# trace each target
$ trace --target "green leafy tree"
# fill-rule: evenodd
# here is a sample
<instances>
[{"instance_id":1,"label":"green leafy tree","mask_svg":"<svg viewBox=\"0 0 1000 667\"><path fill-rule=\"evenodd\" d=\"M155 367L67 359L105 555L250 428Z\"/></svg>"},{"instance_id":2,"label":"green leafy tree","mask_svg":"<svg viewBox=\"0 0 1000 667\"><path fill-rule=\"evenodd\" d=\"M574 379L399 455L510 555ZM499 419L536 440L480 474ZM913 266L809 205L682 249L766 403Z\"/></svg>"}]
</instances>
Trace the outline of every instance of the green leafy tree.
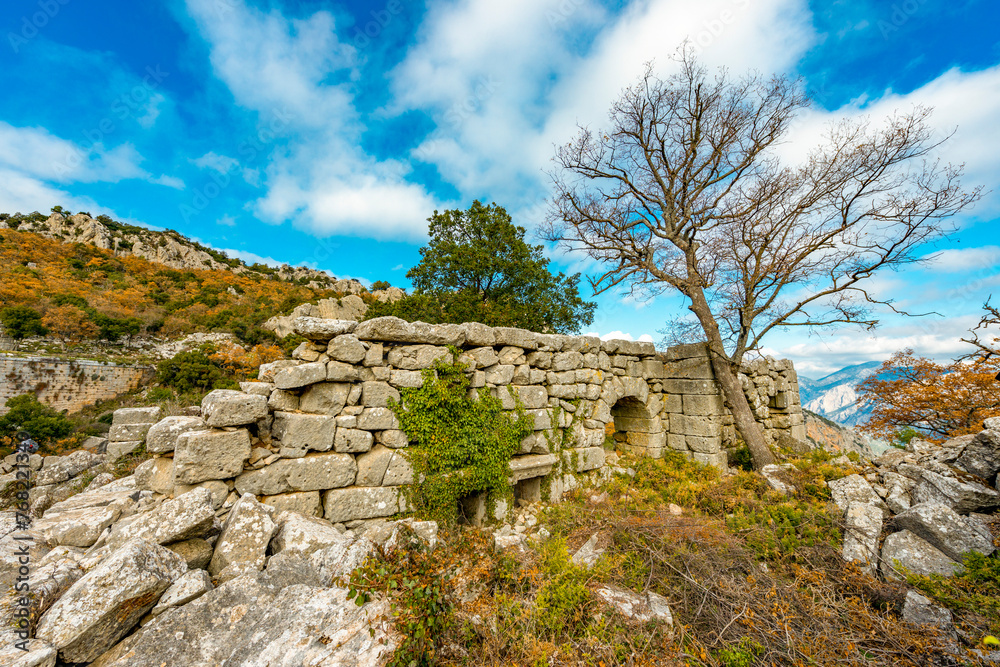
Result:
<instances>
[{"instance_id":1,"label":"green leafy tree","mask_svg":"<svg viewBox=\"0 0 1000 667\"><path fill-rule=\"evenodd\" d=\"M9 444L13 444L15 434L21 430L28 432L37 443L44 445L69 435L73 432L73 425L67 417L54 409L39 402L34 395L26 394L9 398L5 404L9 411L0 420L0 434Z\"/></svg>"},{"instance_id":2,"label":"green leafy tree","mask_svg":"<svg viewBox=\"0 0 1000 667\"><path fill-rule=\"evenodd\" d=\"M0 320L6 333L17 341L20 341L27 337L37 335L46 335L47 329L43 326L41 315L29 306L19 305L5 308L0 311Z\"/></svg>"},{"instance_id":3,"label":"green leafy tree","mask_svg":"<svg viewBox=\"0 0 1000 667\"><path fill-rule=\"evenodd\" d=\"M434 323L476 321L493 326L513 326L539 331L576 334L582 326L592 323L596 304L584 301L579 294L579 275L553 274L548 268L550 261L543 256L543 247L530 245L524 239L526 229L513 224L510 216L502 206L474 201L468 210L436 211L429 220L429 244L420 249L421 261L407 273L416 292L392 304L373 303L366 314L367 318L388 315Z\"/></svg>"}]
</instances>

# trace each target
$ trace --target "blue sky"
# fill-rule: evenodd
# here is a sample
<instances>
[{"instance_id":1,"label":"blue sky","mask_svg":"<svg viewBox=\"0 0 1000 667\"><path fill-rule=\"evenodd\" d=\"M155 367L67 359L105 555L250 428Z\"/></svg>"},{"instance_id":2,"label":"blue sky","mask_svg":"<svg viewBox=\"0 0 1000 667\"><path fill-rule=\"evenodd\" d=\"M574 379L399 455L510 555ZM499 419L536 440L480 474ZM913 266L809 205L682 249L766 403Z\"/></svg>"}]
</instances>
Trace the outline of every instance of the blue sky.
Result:
<instances>
[{"instance_id":1,"label":"blue sky","mask_svg":"<svg viewBox=\"0 0 1000 667\"><path fill-rule=\"evenodd\" d=\"M306 264L366 281L384 279L406 288L405 271L418 260L432 210L465 207L475 198L501 203L529 230L544 217L552 146L570 140L578 123L600 127L611 102L651 59L663 67L686 37L709 65L801 75L817 104L796 130L795 140L806 146L830 119L865 114L878 118L919 103L936 107L934 125L942 134L955 131L940 157L967 165L966 182L994 189L1000 161L1000 7L985 0L828 1L782 0L647 0L643 2L585 0L298 2L219 0L148 2L10 1L0 7L3 42L0 46L0 211L47 211L53 204L159 228L170 228L246 259ZM878 333L828 329L812 336L779 332L769 339L767 353L793 358L800 373L815 376L851 363L883 359L904 346L941 359L965 351L957 339L977 320L981 304L1000 284L1000 194L993 193L958 221L960 232L927 253L942 253L925 267L879 277L873 287L902 306L941 314L909 321L889 315ZM667 296L648 303L606 293L590 331L659 339L664 324L681 306ZM552 250L554 265L571 273L596 267Z\"/></svg>"}]
</instances>

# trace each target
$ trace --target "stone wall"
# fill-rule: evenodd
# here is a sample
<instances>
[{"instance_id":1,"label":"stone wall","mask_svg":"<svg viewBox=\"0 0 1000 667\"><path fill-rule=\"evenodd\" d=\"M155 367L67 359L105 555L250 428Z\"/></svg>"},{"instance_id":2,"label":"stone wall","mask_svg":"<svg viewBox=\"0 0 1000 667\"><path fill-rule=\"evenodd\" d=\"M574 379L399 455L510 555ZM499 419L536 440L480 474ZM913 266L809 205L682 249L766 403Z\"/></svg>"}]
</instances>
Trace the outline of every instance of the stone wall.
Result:
<instances>
[{"instance_id":1,"label":"stone wall","mask_svg":"<svg viewBox=\"0 0 1000 667\"><path fill-rule=\"evenodd\" d=\"M9 397L32 393L43 403L61 411L75 412L99 400L105 400L135 389L146 378L152 373L152 368L144 366L125 366L89 360L68 360L53 358L12 356L0 354L0 415L7 411L3 405Z\"/></svg>"},{"instance_id":2,"label":"stone wall","mask_svg":"<svg viewBox=\"0 0 1000 667\"><path fill-rule=\"evenodd\" d=\"M556 500L584 476L605 475L609 456L603 445L610 431L623 448L659 458L668 447L708 464L726 467L726 448L734 443L732 419L725 409L703 345L680 346L658 354L651 343L543 334L510 328L491 328L480 324L430 325L387 317L361 322L298 317L294 330L309 340L294 351L293 358L261 366L258 381L242 383L242 391L215 391L204 399L199 416L171 417L152 426L122 427L121 440L136 444L145 434L147 451L162 454L136 472L144 488L172 495L196 485L210 485L215 493L253 494L265 502L346 523L396 514L401 506L399 487L412 482L412 471L401 451L410 443L389 406L404 388L422 386L422 371L458 351L474 389L487 388L509 411L521 404L535 425L510 463L510 480L516 498ZM788 361L765 360L749 365L742 378L752 405L770 440L786 435L801 437L802 417L794 371ZM483 504L471 498L467 513L479 516Z\"/></svg>"}]
</instances>

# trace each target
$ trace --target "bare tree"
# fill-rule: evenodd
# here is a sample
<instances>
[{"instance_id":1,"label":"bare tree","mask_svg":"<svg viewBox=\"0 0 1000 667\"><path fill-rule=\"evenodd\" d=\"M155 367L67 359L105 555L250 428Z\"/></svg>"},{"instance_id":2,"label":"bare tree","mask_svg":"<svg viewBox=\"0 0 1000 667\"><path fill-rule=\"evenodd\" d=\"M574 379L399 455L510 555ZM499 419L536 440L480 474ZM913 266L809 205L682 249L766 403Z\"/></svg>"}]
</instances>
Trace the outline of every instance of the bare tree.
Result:
<instances>
[{"instance_id":1,"label":"bare tree","mask_svg":"<svg viewBox=\"0 0 1000 667\"><path fill-rule=\"evenodd\" d=\"M683 295L709 346L713 367L738 430L749 447L756 468L774 461L736 374L746 354L760 347L762 338L776 328L855 324L870 328L877 326L876 306L896 307L871 293L869 278L876 272L919 261L918 248L950 231L946 220L981 197L981 190L963 191L959 184L962 168L931 161L928 154L936 147L927 124L929 110L918 108L875 127L866 119L840 121L829 128L822 142L801 165L787 166L775 148L788 136L790 124L810 103L796 80L752 74L735 81L723 70L713 77L687 51L678 58L679 72L662 80L649 67L637 83L625 90L610 111L610 127L598 133L583 127L571 142L557 149L553 177L556 193L544 235L606 264L607 271L589 279L596 294L621 285L649 293L675 290Z\"/></svg>"}]
</instances>

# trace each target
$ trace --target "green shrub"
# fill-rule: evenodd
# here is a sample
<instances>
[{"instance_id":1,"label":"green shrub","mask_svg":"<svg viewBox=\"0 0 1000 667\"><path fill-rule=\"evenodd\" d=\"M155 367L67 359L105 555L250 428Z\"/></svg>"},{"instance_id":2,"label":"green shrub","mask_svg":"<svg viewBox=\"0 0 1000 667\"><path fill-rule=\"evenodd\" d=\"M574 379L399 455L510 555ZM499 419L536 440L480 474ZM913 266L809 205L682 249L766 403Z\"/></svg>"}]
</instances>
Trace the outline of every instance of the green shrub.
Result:
<instances>
[{"instance_id":1,"label":"green shrub","mask_svg":"<svg viewBox=\"0 0 1000 667\"><path fill-rule=\"evenodd\" d=\"M409 505L416 513L446 524L456 523L459 499L477 493L486 493L491 502L508 493L509 460L517 452L521 442L533 429L532 422L519 404L515 418L502 410L501 401L483 388L470 396L466 367L456 361L458 351L454 349L452 363L436 362L433 368L423 371L423 386L401 389L402 402L392 402L391 407L412 445L404 451L420 482L405 488Z\"/></svg>"}]
</instances>

